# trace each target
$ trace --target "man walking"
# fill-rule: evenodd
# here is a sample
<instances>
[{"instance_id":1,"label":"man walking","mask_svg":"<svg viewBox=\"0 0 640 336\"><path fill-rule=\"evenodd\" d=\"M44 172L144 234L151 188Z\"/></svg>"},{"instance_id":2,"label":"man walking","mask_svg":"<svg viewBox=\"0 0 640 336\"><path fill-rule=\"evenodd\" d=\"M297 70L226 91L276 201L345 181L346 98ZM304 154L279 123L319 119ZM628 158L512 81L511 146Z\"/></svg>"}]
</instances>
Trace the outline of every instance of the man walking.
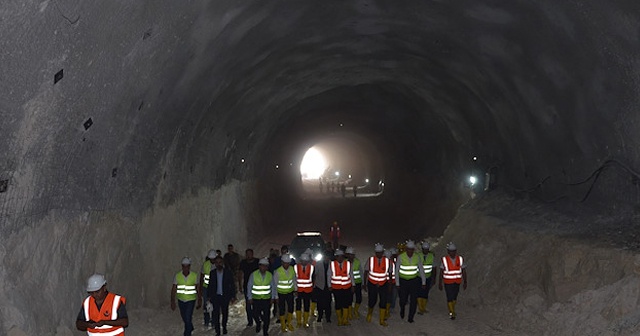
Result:
<instances>
[{"instance_id":1,"label":"man walking","mask_svg":"<svg viewBox=\"0 0 640 336\"><path fill-rule=\"evenodd\" d=\"M240 287L245 297L245 309L247 317L248 322L247 327L251 327L255 318L254 315L252 306L249 302L248 295L249 295L248 288L248 280L252 273L258 270L258 259L254 257L254 253L252 249L247 249L245 252L246 258L240 262L240 271L242 275L243 281L243 285L244 286Z\"/></svg>"},{"instance_id":2,"label":"man walking","mask_svg":"<svg viewBox=\"0 0 640 336\"><path fill-rule=\"evenodd\" d=\"M341 235L340 232L340 228L338 225L337 221L336 222L335 220L330 228L330 235L329 235L332 242L332 248L335 250L339 248L339 240Z\"/></svg>"},{"instance_id":3,"label":"man walking","mask_svg":"<svg viewBox=\"0 0 640 336\"><path fill-rule=\"evenodd\" d=\"M211 303L213 324L215 328L216 336L220 336L220 315L222 315L222 333L227 335L227 326L229 310L229 304L235 302L236 298L236 289L234 276L230 269L224 268L224 262L222 258L216 257L214 260L215 269L210 272L210 283L208 290L209 303Z\"/></svg>"},{"instance_id":4,"label":"man walking","mask_svg":"<svg viewBox=\"0 0 640 336\"><path fill-rule=\"evenodd\" d=\"M272 277L272 273L268 271L269 261L267 258L259 259L259 269L251 273L248 281L247 290L247 296L249 303L254 309L254 315L256 323L256 333L260 332L261 326L263 331L263 336L268 336L268 332L270 321L270 307L275 302L277 289Z\"/></svg>"},{"instance_id":5,"label":"man walking","mask_svg":"<svg viewBox=\"0 0 640 336\"><path fill-rule=\"evenodd\" d=\"M383 255L384 249L383 245L377 243L374 248L375 256L370 257L365 266L365 276L367 279L367 285L364 290L368 292L368 303L367 322L371 322L372 314L376 303L379 297L379 323L383 326L387 326L386 320L387 300L390 290L389 283L391 275L392 263L387 257Z\"/></svg>"},{"instance_id":6,"label":"man walking","mask_svg":"<svg viewBox=\"0 0 640 336\"><path fill-rule=\"evenodd\" d=\"M296 313L297 327L309 327L310 304L313 288L313 276L315 267L309 263L310 261L310 254L305 253L300 256L300 263L295 265L294 268L296 275L297 294L296 301ZM304 309L304 318L303 320L302 309Z\"/></svg>"},{"instance_id":7,"label":"man walking","mask_svg":"<svg viewBox=\"0 0 640 336\"><path fill-rule=\"evenodd\" d=\"M286 254L281 257L282 265L277 269L276 269L273 277L277 288L277 299L280 323L281 323L281 332L292 331L294 330L292 322L294 307L294 293L297 289L296 286L296 279L295 272L291 266L290 268L291 258L289 254Z\"/></svg>"},{"instance_id":8,"label":"man walking","mask_svg":"<svg viewBox=\"0 0 640 336\"><path fill-rule=\"evenodd\" d=\"M208 253L205 261L203 264L200 277L200 282L201 286L200 293L202 297L201 299L203 303L209 302L208 297L208 289L210 273L213 268L213 259L216 257L216 253L214 249L210 249ZM204 313L204 326L206 330L212 327L210 324L210 313L207 309L203 309Z\"/></svg>"},{"instance_id":9,"label":"man walking","mask_svg":"<svg viewBox=\"0 0 640 336\"><path fill-rule=\"evenodd\" d=\"M426 286L419 289L418 294L418 314L422 315L427 312L426 305L427 307L429 291L434 284L435 286L435 280L437 276L437 268L433 268L434 260L434 254L430 250L430 244L427 242L422 242L422 251L421 255L426 282Z\"/></svg>"},{"instance_id":10,"label":"man walking","mask_svg":"<svg viewBox=\"0 0 640 336\"><path fill-rule=\"evenodd\" d=\"M466 268L467 266L464 262L462 256L457 254L457 248L451 241L447 246L448 255L443 257L442 256L441 275L438 286L441 291L443 288L443 281L447 299L447 303L449 311L449 315L452 320L456 318L455 306L461 283L465 291L467 287L467 279Z\"/></svg>"},{"instance_id":11,"label":"man walking","mask_svg":"<svg viewBox=\"0 0 640 336\"><path fill-rule=\"evenodd\" d=\"M399 279L396 284L399 290L400 306L400 315L403 319L405 315L405 306L409 300L409 311L408 322L413 324L417 306L417 296L420 286L425 287L426 282L423 268L422 261L419 255L415 254L415 244L412 240L408 240L405 247L406 251L399 255L396 265L396 273Z\"/></svg>"},{"instance_id":12,"label":"man walking","mask_svg":"<svg viewBox=\"0 0 640 336\"><path fill-rule=\"evenodd\" d=\"M352 266L354 283L355 305L349 307L349 318L351 319L360 317L359 308L362 302L362 283L363 281L362 276L364 273L363 268L358 258L356 258L355 251L353 247L347 247L346 252L347 259L351 262ZM353 296L352 299L353 302Z\"/></svg>"},{"instance_id":13,"label":"man walking","mask_svg":"<svg viewBox=\"0 0 640 336\"><path fill-rule=\"evenodd\" d=\"M176 305L176 298L178 301L178 305L184 325L184 329L183 336L190 336L194 329L192 319L194 308L199 309L202 305L199 282L199 277L197 273L190 271L191 259L187 257L184 257L181 262L182 271L175 274L171 294L171 309L175 311Z\"/></svg>"},{"instance_id":14,"label":"man walking","mask_svg":"<svg viewBox=\"0 0 640 336\"><path fill-rule=\"evenodd\" d=\"M105 278L102 274L94 274L88 278L86 290L89 295L84 301L76 321L76 328L81 331L87 331L87 335L97 335L106 334L116 336L125 336L124 328L128 327L128 316L126 308L126 298L122 296L109 292L106 287L107 282Z\"/></svg>"},{"instance_id":15,"label":"man walking","mask_svg":"<svg viewBox=\"0 0 640 336\"><path fill-rule=\"evenodd\" d=\"M331 255L330 250L327 249L322 260L315 264L316 269L314 275L314 287L313 294L316 300L318 313L317 320L318 323L322 322L322 318L324 317L327 323L331 323L331 293L329 290L329 281L327 277L327 270L331 261Z\"/></svg>"},{"instance_id":16,"label":"man walking","mask_svg":"<svg viewBox=\"0 0 640 336\"><path fill-rule=\"evenodd\" d=\"M339 249L335 251L335 256L336 260L332 261L328 270L327 278L330 279L330 290L333 294L335 302L335 309L338 316L338 326L343 326L350 325L348 318L348 309L351 304L351 298L353 294L353 285L354 287L352 265L348 260L345 260L344 252Z\"/></svg>"},{"instance_id":17,"label":"man walking","mask_svg":"<svg viewBox=\"0 0 640 336\"><path fill-rule=\"evenodd\" d=\"M230 270L234 276L235 280L239 288L242 284L242 280L239 276L239 268L241 257L234 249L234 245L230 244L228 246L228 252L224 256L224 267Z\"/></svg>"}]
</instances>

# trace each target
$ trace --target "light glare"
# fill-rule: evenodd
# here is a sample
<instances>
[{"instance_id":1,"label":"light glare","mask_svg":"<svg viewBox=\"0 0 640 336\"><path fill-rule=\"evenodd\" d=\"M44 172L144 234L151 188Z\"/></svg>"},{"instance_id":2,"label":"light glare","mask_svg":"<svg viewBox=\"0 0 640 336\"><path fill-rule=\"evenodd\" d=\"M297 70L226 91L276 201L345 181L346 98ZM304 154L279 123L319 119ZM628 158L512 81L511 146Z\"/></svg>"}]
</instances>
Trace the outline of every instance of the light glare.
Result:
<instances>
[{"instance_id":1,"label":"light glare","mask_svg":"<svg viewBox=\"0 0 640 336\"><path fill-rule=\"evenodd\" d=\"M305 153L302 162L300 166L300 173L303 178L312 179L316 179L322 176L327 167L327 165L324 157L318 150L312 147Z\"/></svg>"}]
</instances>

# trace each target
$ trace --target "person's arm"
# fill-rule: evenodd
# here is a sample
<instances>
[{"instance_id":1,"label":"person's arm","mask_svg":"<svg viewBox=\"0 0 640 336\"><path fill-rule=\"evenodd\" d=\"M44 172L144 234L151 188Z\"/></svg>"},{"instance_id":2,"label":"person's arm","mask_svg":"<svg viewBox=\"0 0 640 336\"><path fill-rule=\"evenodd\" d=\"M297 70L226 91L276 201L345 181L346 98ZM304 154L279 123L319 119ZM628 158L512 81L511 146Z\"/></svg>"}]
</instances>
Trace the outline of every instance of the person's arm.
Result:
<instances>
[{"instance_id":1,"label":"person's arm","mask_svg":"<svg viewBox=\"0 0 640 336\"><path fill-rule=\"evenodd\" d=\"M424 267L422 257L419 256L414 254L414 256L418 258L418 269L419 275L421 279L422 286L426 286L426 279L424 271Z\"/></svg>"},{"instance_id":2,"label":"person's arm","mask_svg":"<svg viewBox=\"0 0 640 336\"><path fill-rule=\"evenodd\" d=\"M230 280L230 293L231 301L232 303L236 301L237 289L235 279L233 274L231 273L229 274Z\"/></svg>"},{"instance_id":3,"label":"person's arm","mask_svg":"<svg viewBox=\"0 0 640 336\"><path fill-rule=\"evenodd\" d=\"M467 268L466 262L465 264L463 260L463 264L461 266L463 282L463 286L462 286L465 291L467 287L467 277L466 266Z\"/></svg>"},{"instance_id":4,"label":"person's arm","mask_svg":"<svg viewBox=\"0 0 640 336\"><path fill-rule=\"evenodd\" d=\"M171 293L171 310L175 310L176 308L176 300L177 284L173 284L172 286Z\"/></svg>"},{"instance_id":5,"label":"person's arm","mask_svg":"<svg viewBox=\"0 0 640 336\"><path fill-rule=\"evenodd\" d=\"M252 302L252 290L254 279L254 274L256 273L251 273L253 274L250 274L248 281L246 294L248 302L251 304Z\"/></svg>"},{"instance_id":6,"label":"person's arm","mask_svg":"<svg viewBox=\"0 0 640 336\"><path fill-rule=\"evenodd\" d=\"M331 291L332 291L331 280L331 279L333 275L331 266L330 263L328 268L327 266L327 282L326 287Z\"/></svg>"},{"instance_id":7,"label":"person's arm","mask_svg":"<svg viewBox=\"0 0 640 336\"><path fill-rule=\"evenodd\" d=\"M400 258L399 256L394 265L394 271L396 276L395 281L395 283L396 287L400 287L399 275L400 267Z\"/></svg>"},{"instance_id":8,"label":"person's arm","mask_svg":"<svg viewBox=\"0 0 640 336\"><path fill-rule=\"evenodd\" d=\"M440 273L438 279L438 289L441 290L443 289L443 284L444 268L444 264L441 264L439 268L440 268ZM443 260L440 262L444 262L444 260Z\"/></svg>"},{"instance_id":9,"label":"person's arm","mask_svg":"<svg viewBox=\"0 0 640 336\"><path fill-rule=\"evenodd\" d=\"M277 287L274 276L272 276L271 287L271 298L273 304L278 299L277 292Z\"/></svg>"}]
</instances>

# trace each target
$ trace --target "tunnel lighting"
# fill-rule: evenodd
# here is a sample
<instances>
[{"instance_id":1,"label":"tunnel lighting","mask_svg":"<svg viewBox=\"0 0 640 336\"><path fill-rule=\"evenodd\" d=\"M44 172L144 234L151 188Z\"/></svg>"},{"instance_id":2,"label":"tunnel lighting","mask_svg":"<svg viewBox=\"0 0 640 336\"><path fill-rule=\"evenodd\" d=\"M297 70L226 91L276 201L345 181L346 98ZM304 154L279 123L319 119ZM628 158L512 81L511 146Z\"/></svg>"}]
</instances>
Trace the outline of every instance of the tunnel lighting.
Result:
<instances>
[{"instance_id":1,"label":"tunnel lighting","mask_svg":"<svg viewBox=\"0 0 640 336\"><path fill-rule=\"evenodd\" d=\"M343 123L340 123L340 127L343 127Z\"/></svg>"},{"instance_id":2,"label":"tunnel lighting","mask_svg":"<svg viewBox=\"0 0 640 336\"><path fill-rule=\"evenodd\" d=\"M473 161L477 161L477 157L475 155L473 158Z\"/></svg>"},{"instance_id":3,"label":"tunnel lighting","mask_svg":"<svg viewBox=\"0 0 640 336\"><path fill-rule=\"evenodd\" d=\"M348 178L351 179L352 177L351 173L350 175L349 173Z\"/></svg>"},{"instance_id":4,"label":"tunnel lighting","mask_svg":"<svg viewBox=\"0 0 640 336\"><path fill-rule=\"evenodd\" d=\"M469 182L471 186L475 185L477 181L477 178L474 176L470 176L469 178Z\"/></svg>"},{"instance_id":5,"label":"tunnel lighting","mask_svg":"<svg viewBox=\"0 0 640 336\"><path fill-rule=\"evenodd\" d=\"M315 255L314 259L317 261L321 261L323 259L323 255L319 253Z\"/></svg>"},{"instance_id":6,"label":"tunnel lighting","mask_svg":"<svg viewBox=\"0 0 640 336\"><path fill-rule=\"evenodd\" d=\"M275 167L275 169L279 169L279 165L276 164Z\"/></svg>"},{"instance_id":7,"label":"tunnel lighting","mask_svg":"<svg viewBox=\"0 0 640 336\"><path fill-rule=\"evenodd\" d=\"M340 172L336 171L335 174L335 176L340 176Z\"/></svg>"},{"instance_id":8,"label":"tunnel lighting","mask_svg":"<svg viewBox=\"0 0 640 336\"><path fill-rule=\"evenodd\" d=\"M245 163L245 159L243 157L241 160L241 163Z\"/></svg>"},{"instance_id":9,"label":"tunnel lighting","mask_svg":"<svg viewBox=\"0 0 640 336\"><path fill-rule=\"evenodd\" d=\"M303 178L312 179L316 179L323 175L323 174L327 168L327 164L325 159L321 152L314 147L310 147L307 151L304 156L300 166L300 173Z\"/></svg>"},{"instance_id":10,"label":"tunnel lighting","mask_svg":"<svg viewBox=\"0 0 640 336\"><path fill-rule=\"evenodd\" d=\"M365 179L365 183L369 183L369 179Z\"/></svg>"}]
</instances>

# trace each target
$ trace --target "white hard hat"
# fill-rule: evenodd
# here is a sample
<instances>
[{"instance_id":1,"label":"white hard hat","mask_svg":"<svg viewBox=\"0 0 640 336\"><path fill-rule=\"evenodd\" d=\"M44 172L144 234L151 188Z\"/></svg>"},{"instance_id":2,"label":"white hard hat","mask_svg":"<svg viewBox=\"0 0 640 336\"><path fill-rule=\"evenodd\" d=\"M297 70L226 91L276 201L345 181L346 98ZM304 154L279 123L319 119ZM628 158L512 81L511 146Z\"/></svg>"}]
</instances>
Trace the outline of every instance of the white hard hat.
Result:
<instances>
[{"instance_id":1,"label":"white hard hat","mask_svg":"<svg viewBox=\"0 0 640 336\"><path fill-rule=\"evenodd\" d=\"M397 248L393 247L395 248L391 248L390 251L390 252L393 256L393 254L397 254L398 252Z\"/></svg>"},{"instance_id":2,"label":"white hard hat","mask_svg":"<svg viewBox=\"0 0 640 336\"><path fill-rule=\"evenodd\" d=\"M267 265L267 266L269 265L269 261L268 258L264 258L260 259L258 263L260 264L258 265Z\"/></svg>"},{"instance_id":3,"label":"white hard hat","mask_svg":"<svg viewBox=\"0 0 640 336\"><path fill-rule=\"evenodd\" d=\"M410 240L409 239L406 243L405 248L408 249L415 249L416 246L415 245L414 241Z\"/></svg>"},{"instance_id":4,"label":"white hard hat","mask_svg":"<svg viewBox=\"0 0 640 336\"><path fill-rule=\"evenodd\" d=\"M452 242L449 242L447 245L447 250L452 251L456 251L457 249L456 245Z\"/></svg>"},{"instance_id":5,"label":"white hard hat","mask_svg":"<svg viewBox=\"0 0 640 336\"><path fill-rule=\"evenodd\" d=\"M388 258L391 258L392 256L392 252L389 250L385 250L384 252L384 256Z\"/></svg>"},{"instance_id":6,"label":"white hard hat","mask_svg":"<svg viewBox=\"0 0 640 336\"><path fill-rule=\"evenodd\" d=\"M304 252L305 254L312 255L313 253L313 251L309 248L307 248Z\"/></svg>"},{"instance_id":7,"label":"white hard hat","mask_svg":"<svg viewBox=\"0 0 640 336\"><path fill-rule=\"evenodd\" d=\"M300 258L301 261L310 261L310 255L306 253L303 253Z\"/></svg>"},{"instance_id":8,"label":"white hard hat","mask_svg":"<svg viewBox=\"0 0 640 336\"><path fill-rule=\"evenodd\" d=\"M336 249L334 253L335 256L339 256L344 255L344 251L343 251L340 249Z\"/></svg>"},{"instance_id":9,"label":"white hard hat","mask_svg":"<svg viewBox=\"0 0 640 336\"><path fill-rule=\"evenodd\" d=\"M291 263L291 256L289 254L285 254L283 255L282 255L281 259L283 263Z\"/></svg>"},{"instance_id":10,"label":"white hard hat","mask_svg":"<svg viewBox=\"0 0 640 336\"><path fill-rule=\"evenodd\" d=\"M86 292L91 292L99 290L102 286L106 284L106 280L103 274L94 274L88 278Z\"/></svg>"},{"instance_id":11,"label":"white hard hat","mask_svg":"<svg viewBox=\"0 0 640 336\"><path fill-rule=\"evenodd\" d=\"M423 242L422 244L422 248L428 250L430 249L430 244L427 242Z\"/></svg>"},{"instance_id":12,"label":"white hard hat","mask_svg":"<svg viewBox=\"0 0 640 336\"><path fill-rule=\"evenodd\" d=\"M210 259L214 259L217 255L216 251L214 250L216 249L210 249L208 252L207 257Z\"/></svg>"},{"instance_id":13,"label":"white hard hat","mask_svg":"<svg viewBox=\"0 0 640 336\"><path fill-rule=\"evenodd\" d=\"M347 247L345 253L348 254L355 254L355 252L353 247Z\"/></svg>"},{"instance_id":14,"label":"white hard hat","mask_svg":"<svg viewBox=\"0 0 640 336\"><path fill-rule=\"evenodd\" d=\"M191 259L188 257L184 257L181 262L182 265L191 265Z\"/></svg>"},{"instance_id":15,"label":"white hard hat","mask_svg":"<svg viewBox=\"0 0 640 336\"><path fill-rule=\"evenodd\" d=\"M384 246L382 244L378 243L376 245L375 243L374 251L377 252L384 252Z\"/></svg>"}]
</instances>

